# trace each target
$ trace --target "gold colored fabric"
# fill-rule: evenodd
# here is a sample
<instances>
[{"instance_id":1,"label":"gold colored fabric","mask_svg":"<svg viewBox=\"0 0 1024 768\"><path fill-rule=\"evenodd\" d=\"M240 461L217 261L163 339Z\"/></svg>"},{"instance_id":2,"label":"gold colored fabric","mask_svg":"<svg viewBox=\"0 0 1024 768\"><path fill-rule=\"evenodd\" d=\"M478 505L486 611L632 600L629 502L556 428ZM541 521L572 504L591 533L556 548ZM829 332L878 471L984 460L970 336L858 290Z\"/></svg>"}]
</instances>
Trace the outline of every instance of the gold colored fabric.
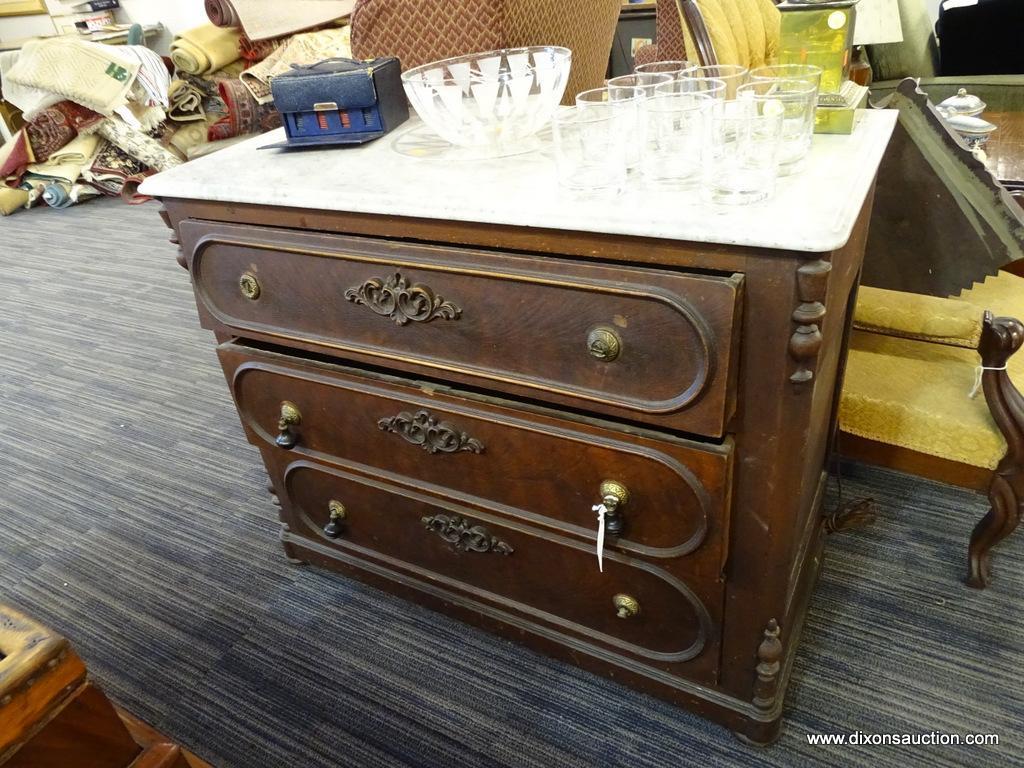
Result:
<instances>
[{"instance_id":1,"label":"gold colored fabric","mask_svg":"<svg viewBox=\"0 0 1024 768\"><path fill-rule=\"evenodd\" d=\"M239 58L239 30L231 28L220 28L208 23L181 33L171 42L170 51L171 58L177 70L194 75L205 74L222 68Z\"/></svg>"},{"instance_id":2,"label":"gold colored fabric","mask_svg":"<svg viewBox=\"0 0 1024 768\"><path fill-rule=\"evenodd\" d=\"M70 185L77 181L84 167L90 164L96 153L100 139L95 134L83 134L78 136L63 148L50 155L46 162L27 165L24 179L28 181L49 180L64 182Z\"/></svg>"},{"instance_id":3,"label":"gold colored fabric","mask_svg":"<svg viewBox=\"0 0 1024 768\"><path fill-rule=\"evenodd\" d=\"M862 286L859 291L854 317L854 325L857 329L927 341L934 341L976 350L981 337L983 308L968 301L929 296Z\"/></svg>"},{"instance_id":4,"label":"gold colored fabric","mask_svg":"<svg viewBox=\"0 0 1024 768\"><path fill-rule=\"evenodd\" d=\"M976 351L855 330L852 337L840 407L840 423L843 431L876 441L975 466L994 469L1006 449L1005 441L993 422L984 396L969 397L980 360Z\"/></svg>"},{"instance_id":5,"label":"gold colored fabric","mask_svg":"<svg viewBox=\"0 0 1024 768\"><path fill-rule=\"evenodd\" d=\"M960 298L990 311L997 316L1008 316L1024 320L1024 279L1010 273L1001 271L997 275L988 277L981 283L976 283L971 289L961 292Z\"/></svg>"},{"instance_id":6,"label":"gold colored fabric","mask_svg":"<svg viewBox=\"0 0 1024 768\"><path fill-rule=\"evenodd\" d=\"M23 189L0 186L0 215L6 216L26 206L30 196L28 191Z\"/></svg>"},{"instance_id":7,"label":"gold colored fabric","mask_svg":"<svg viewBox=\"0 0 1024 768\"><path fill-rule=\"evenodd\" d=\"M697 4L705 23L712 46L719 64L734 64L751 68L770 63L776 58L779 51L781 15L771 0L697 0ZM680 13L680 19L686 50L694 62L698 57L698 48L691 33Z\"/></svg>"},{"instance_id":8,"label":"gold colored fabric","mask_svg":"<svg viewBox=\"0 0 1024 768\"><path fill-rule=\"evenodd\" d=\"M983 394L970 398L980 360L977 350L854 330L839 411L842 429L855 435L973 466L994 469L1006 451L1006 442L993 421ZM1024 317L1024 279L1004 272L960 294L965 304L1004 316ZM1024 390L1024 355L1017 353L1008 362L1008 374L1017 387Z\"/></svg>"}]
</instances>

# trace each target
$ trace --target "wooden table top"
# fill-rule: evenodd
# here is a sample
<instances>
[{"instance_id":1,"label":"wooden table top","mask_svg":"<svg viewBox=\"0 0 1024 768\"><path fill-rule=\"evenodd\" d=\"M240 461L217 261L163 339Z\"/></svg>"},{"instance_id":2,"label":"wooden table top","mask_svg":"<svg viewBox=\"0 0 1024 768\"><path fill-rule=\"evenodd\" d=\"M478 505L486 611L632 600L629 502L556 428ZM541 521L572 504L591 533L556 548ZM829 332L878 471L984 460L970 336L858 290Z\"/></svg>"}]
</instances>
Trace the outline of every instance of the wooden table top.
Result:
<instances>
[{"instance_id":1,"label":"wooden table top","mask_svg":"<svg viewBox=\"0 0 1024 768\"><path fill-rule=\"evenodd\" d=\"M982 117L999 127L985 144L984 149L990 160L990 166L1001 181L1024 183L1024 111L1004 112L986 111Z\"/></svg>"}]
</instances>

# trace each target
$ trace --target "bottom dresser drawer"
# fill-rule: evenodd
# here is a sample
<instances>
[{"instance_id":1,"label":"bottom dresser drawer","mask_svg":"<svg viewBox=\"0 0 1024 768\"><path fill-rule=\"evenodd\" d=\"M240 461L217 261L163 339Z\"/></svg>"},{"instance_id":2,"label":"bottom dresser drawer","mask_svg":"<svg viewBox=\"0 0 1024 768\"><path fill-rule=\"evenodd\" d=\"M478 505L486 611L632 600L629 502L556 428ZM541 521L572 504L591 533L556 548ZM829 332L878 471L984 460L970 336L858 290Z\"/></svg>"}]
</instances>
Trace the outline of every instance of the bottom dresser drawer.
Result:
<instances>
[{"instance_id":1,"label":"bottom dresser drawer","mask_svg":"<svg viewBox=\"0 0 1024 768\"><path fill-rule=\"evenodd\" d=\"M665 670L687 662L705 673L686 675L711 682L717 665L718 623L721 584L704 584L703 596L663 568L614 552L605 553L603 572L599 572L594 546L505 517L481 505L470 507L420 489L393 484L374 477L301 459L292 461L264 449L264 454L290 535L336 555L346 563L413 584L493 618L605 658L612 652Z\"/></svg>"}]
</instances>

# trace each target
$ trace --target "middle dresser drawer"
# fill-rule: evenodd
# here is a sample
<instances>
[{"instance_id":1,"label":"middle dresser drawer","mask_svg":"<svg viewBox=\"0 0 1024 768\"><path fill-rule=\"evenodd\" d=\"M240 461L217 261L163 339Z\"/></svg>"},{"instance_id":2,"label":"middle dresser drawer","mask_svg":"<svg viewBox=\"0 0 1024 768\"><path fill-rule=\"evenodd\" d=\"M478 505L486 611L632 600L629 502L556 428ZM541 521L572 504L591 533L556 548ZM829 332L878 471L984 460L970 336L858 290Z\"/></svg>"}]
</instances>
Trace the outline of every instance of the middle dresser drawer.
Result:
<instances>
[{"instance_id":1,"label":"middle dresser drawer","mask_svg":"<svg viewBox=\"0 0 1024 768\"><path fill-rule=\"evenodd\" d=\"M522 410L500 400L475 398L431 385L422 385L227 342L218 353L249 439L265 452L303 456L471 504L482 503L511 517L593 545L598 528L594 507L610 492L622 502L615 511L622 532L607 539L607 550L661 560L674 559L689 573L715 578L721 574L727 537L732 454L731 440L719 445L624 432L593 421L571 420L546 412Z\"/></svg>"},{"instance_id":2,"label":"middle dresser drawer","mask_svg":"<svg viewBox=\"0 0 1024 768\"><path fill-rule=\"evenodd\" d=\"M581 263L549 257L506 254L201 221L184 221L179 227L204 325L233 335L319 351L362 362L698 434L719 438L734 410L735 360L740 327L741 275L711 275L658 269Z\"/></svg>"}]
</instances>

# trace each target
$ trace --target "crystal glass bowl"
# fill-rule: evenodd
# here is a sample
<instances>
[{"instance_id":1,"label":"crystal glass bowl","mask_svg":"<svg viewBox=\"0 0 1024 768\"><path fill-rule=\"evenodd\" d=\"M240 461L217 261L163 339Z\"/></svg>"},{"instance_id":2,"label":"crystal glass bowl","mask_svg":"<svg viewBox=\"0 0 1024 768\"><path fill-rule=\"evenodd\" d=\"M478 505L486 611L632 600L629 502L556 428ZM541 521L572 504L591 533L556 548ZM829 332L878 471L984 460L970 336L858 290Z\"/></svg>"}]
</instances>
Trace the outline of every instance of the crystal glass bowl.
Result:
<instances>
[{"instance_id":1,"label":"crystal glass bowl","mask_svg":"<svg viewBox=\"0 0 1024 768\"><path fill-rule=\"evenodd\" d=\"M479 149L485 156L499 156L530 150L532 137L549 122L563 95L569 76L572 54L566 47L534 46L470 54L427 64L406 71L402 76L404 88L411 104L424 123L451 144Z\"/></svg>"}]
</instances>

